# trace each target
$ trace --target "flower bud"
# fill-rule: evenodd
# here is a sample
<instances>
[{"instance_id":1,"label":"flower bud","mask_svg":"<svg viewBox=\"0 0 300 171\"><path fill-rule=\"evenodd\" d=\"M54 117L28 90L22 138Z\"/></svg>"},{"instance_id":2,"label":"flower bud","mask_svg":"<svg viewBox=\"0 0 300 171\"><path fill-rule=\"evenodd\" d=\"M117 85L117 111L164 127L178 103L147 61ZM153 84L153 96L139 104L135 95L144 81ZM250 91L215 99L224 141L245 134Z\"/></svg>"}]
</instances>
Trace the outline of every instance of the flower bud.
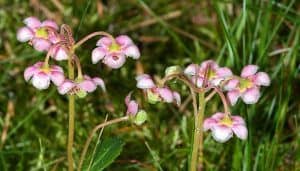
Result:
<instances>
[{"instance_id":1,"label":"flower bud","mask_svg":"<svg viewBox=\"0 0 300 171\"><path fill-rule=\"evenodd\" d=\"M142 110L140 110L135 117L133 121L134 123L138 125L142 125L147 119L147 115L146 111Z\"/></svg>"},{"instance_id":2,"label":"flower bud","mask_svg":"<svg viewBox=\"0 0 300 171\"><path fill-rule=\"evenodd\" d=\"M181 67L180 67L176 65L168 67L167 67L165 71L165 76L171 75L174 74L178 74L182 73L182 71Z\"/></svg>"},{"instance_id":3,"label":"flower bud","mask_svg":"<svg viewBox=\"0 0 300 171\"><path fill-rule=\"evenodd\" d=\"M152 104L156 104L157 102L161 101L161 100L158 93L154 93L150 90L148 90L147 93L148 102Z\"/></svg>"},{"instance_id":4,"label":"flower bud","mask_svg":"<svg viewBox=\"0 0 300 171\"><path fill-rule=\"evenodd\" d=\"M80 98L82 98L86 97L87 93L86 91L80 90L77 92L76 91L76 95Z\"/></svg>"}]
</instances>

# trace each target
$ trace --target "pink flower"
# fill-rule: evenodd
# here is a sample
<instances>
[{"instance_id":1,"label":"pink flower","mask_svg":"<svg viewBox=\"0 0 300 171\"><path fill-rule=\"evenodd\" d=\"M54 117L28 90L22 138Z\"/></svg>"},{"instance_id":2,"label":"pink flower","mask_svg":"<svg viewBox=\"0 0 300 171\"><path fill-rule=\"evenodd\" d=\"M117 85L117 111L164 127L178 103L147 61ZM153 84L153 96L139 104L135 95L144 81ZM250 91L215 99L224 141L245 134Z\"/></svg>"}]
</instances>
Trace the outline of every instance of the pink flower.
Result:
<instances>
[{"instance_id":1,"label":"pink flower","mask_svg":"<svg viewBox=\"0 0 300 171\"><path fill-rule=\"evenodd\" d=\"M128 115L135 116L138 112L138 104L135 100L131 100L131 93L130 93L126 96L125 101L125 103L127 107L127 111L126 114Z\"/></svg>"},{"instance_id":2,"label":"pink flower","mask_svg":"<svg viewBox=\"0 0 300 171\"><path fill-rule=\"evenodd\" d=\"M151 77L147 74L140 74L142 75L138 75L136 78L137 82L137 87L141 89L146 89L155 88L156 86L153 81Z\"/></svg>"},{"instance_id":3,"label":"pink flower","mask_svg":"<svg viewBox=\"0 0 300 171\"><path fill-rule=\"evenodd\" d=\"M101 78L97 77L92 78L86 75L81 79L78 79L74 81L66 79L58 88L58 92L61 94L75 94L80 97L84 97L88 94L86 93L90 93L96 90L97 86L100 86L105 92L105 86L103 81Z\"/></svg>"},{"instance_id":4,"label":"pink flower","mask_svg":"<svg viewBox=\"0 0 300 171\"><path fill-rule=\"evenodd\" d=\"M245 140L247 137L248 132L246 127L245 122L240 116L229 116L219 112L220 113L216 113L211 117L204 120L204 131L210 130L212 131L212 135L215 140L222 143L227 141L233 136L233 132L239 139Z\"/></svg>"},{"instance_id":5,"label":"pink flower","mask_svg":"<svg viewBox=\"0 0 300 171\"><path fill-rule=\"evenodd\" d=\"M227 84L223 88L228 91L227 95L228 99L232 105L236 104L237 101L240 96L246 104L253 104L257 102L260 96L260 91L259 93L260 86L269 86L270 84L270 79L268 75L264 72L257 72L258 68L258 66L254 65L248 65L243 68L240 78L236 78L229 80Z\"/></svg>"},{"instance_id":6,"label":"pink flower","mask_svg":"<svg viewBox=\"0 0 300 171\"><path fill-rule=\"evenodd\" d=\"M22 42L25 42L30 41L30 45L31 43L35 49L39 51L47 51L57 38L57 36L56 32L58 28L57 24L53 21L49 20L46 20L42 22L36 18L34 17L29 17L24 20L24 22L26 26L19 29L17 35L17 39Z\"/></svg>"},{"instance_id":7,"label":"pink flower","mask_svg":"<svg viewBox=\"0 0 300 171\"><path fill-rule=\"evenodd\" d=\"M54 65L50 66L45 66L43 62L38 62L35 64L25 69L24 76L25 80L27 81L31 80L32 83L34 87L41 90L43 89L47 89L49 86L51 81L57 86L58 86L63 82L65 78L64 75L63 70L61 67Z\"/></svg>"},{"instance_id":8,"label":"pink flower","mask_svg":"<svg viewBox=\"0 0 300 171\"><path fill-rule=\"evenodd\" d=\"M204 82L205 73L209 66L208 76L207 74L208 81L208 84L212 86L218 86L220 83L222 81L228 77L232 75L232 73L230 69L226 67L220 67L212 60L208 60L203 62L202 62L200 66L196 64L192 64L188 65L184 71L185 74L190 77L192 82L198 87L202 87Z\"/></svg>"},{"instance_id":9,"label":"pink flower","mask_svg":"<svg viewBox=\"0 0 300 171\"><path fill-rule=\"evenodd\" d=\"M53 59L58 60L56 61L68 60L68 54L67 50L63 45L55 44L51 46L50 49L50 54Z\"/></svg>"},{"instance_id":10,"label":"pink flower","mask_svg":"<svg viewBox=\"0 0 300 171\"><path fill-rule=\"evenodd\" d=\"M168 87L157 87L154 83L150 76L146 74L143 74L136 77L137 83L137 87L141 89L145 90L146 93L149 101L151 103L156 103L157 101L161 101L169 103L175 102L178 106L181 104L181 99L179 93L175 91L170 90Z\"/></svg>"},{"instance_id":11,"label":"pink flower","mask_svg":"<svg viewBox=\"0 0 300 171\"><path fill-rule=\"evenodd\" d=\"M138 48L137 47L129 37L125 35L121 35L116 38L114 43L109 37L104 37L98 40L97 44L95 45L99 46L93 50L92 55L92 63L95 64L101 60L105 64L112 68L116 69L121 67L125 62L126 61L126 57L132 57L133 59L137 59L140 57L140 53Z\"/></svg>"}]
</instances>

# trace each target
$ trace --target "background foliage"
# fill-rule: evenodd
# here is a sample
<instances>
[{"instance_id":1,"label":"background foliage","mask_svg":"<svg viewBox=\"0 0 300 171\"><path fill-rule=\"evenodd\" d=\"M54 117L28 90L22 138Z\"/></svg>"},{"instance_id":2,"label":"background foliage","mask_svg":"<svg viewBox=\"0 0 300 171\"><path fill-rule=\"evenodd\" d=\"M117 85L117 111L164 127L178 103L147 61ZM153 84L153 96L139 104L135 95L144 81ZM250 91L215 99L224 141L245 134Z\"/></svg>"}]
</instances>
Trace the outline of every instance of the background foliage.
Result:
<instances>
[{"instance_id":1,"label":"background foliage","mask_svg":"<svg viewBox=\"0 0 300 171\"><path fill-rule=\"evenodd\" d=\"M216 143L209 134L205 134L205 142L204 153L206 170L296 170L300 168L299 132L300 100L299 73L300 3L296 0L273 1L269 0L219 1L175 0L129 0L123 1L113 0L105 1L87 0L63 1L55 0L44 1L36 0L25 1L17 0L0 0L0 127L1 131L0 170L6 171L17 170L66 170L67 106L66 97L58 95L54 87L44 91L38 91L23 80L24 68L43 58L45 54L36 52L28 45L16 41L16 33L24 18L34 15L42 19L51 18L61 24L67 22L74 30L76 40L91 32L101 30L108 31L114 35L127 34L133 38L143 53L139 62L129 59L121 70L110 70L102 64L92 65L90 58L91 51L95 45L96 38L82 47L79 56L86 73L104 78L109 91L107 95L99 90L83 99L76 101L76 127L74 153L77 161L87 136L95 125L104 121L106 114L109 119L124 115L125 106L123 101L126 94L135 88L135 74L144 72L154 75L158 78L163 75L165 66L176 65L186 66L190 62L199 63L206 59L215 59L221 65L230 66L237 75L245 64L258 64L260 69L269 73L272 79L271 87L263 88L263 94L258 104L248 106L239 102L233 109L233 114L240 114L246 118L249 131L248 141L241 141L235 138L224 144ZM136 91L135 97L139 100L150 115L149 121L140 127L126 123L105 128L101 140L117 136L125 142L121 154L107 170L186 170L188 154L190 149L192 122L190 102L179 109L172 105L165 104L153 105L147 104L141 93ZM222 110L220 100L215 98L208 108L206 115L210 115L217 111ZM183 93L183 99L189 99L187 88L178 84L170 85ZM94 147L97 142L96 137L93 142ZM90 148L90 155L94 148Z\"/></svg>"}]
</instances>

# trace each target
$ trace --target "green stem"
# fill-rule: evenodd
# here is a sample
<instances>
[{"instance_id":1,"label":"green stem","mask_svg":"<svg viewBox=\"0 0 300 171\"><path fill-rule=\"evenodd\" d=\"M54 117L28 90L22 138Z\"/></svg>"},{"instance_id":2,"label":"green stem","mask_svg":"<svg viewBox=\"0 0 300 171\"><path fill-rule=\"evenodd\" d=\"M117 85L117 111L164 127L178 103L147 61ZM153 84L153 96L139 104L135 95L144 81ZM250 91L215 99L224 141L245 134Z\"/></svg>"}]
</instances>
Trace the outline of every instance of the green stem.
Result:
<instances>
[{"instance_id":1,"label":"green stem","mask_svg":"<svg viewBox=\"0 0 300 171\"><path fill-rule=\"evenodd\" d=\"M203 122L205 110L206 103L204 93L201 93L199 96L199 117L198 115L199 119L199 128L197 129L200 129L199 144L199 155L198 168L201 170L203 170L203 132L204 134L203 126Z\"/></svg>"},{"instance_id":2,"label":"green stem","mask_svg":"<svg viewBox=\"0 0 300 171\"><path fill-rule=\"evenodd\" d=\"M68 165L68 171L74 171L72 151L74 138L74 126L75 118L74 120L75 110L75 96L73 95L69 95L69 120L68 137L67 153ZM68 62L68 75L70 80L74 80L74 69L73 60L71 56L70 55Z\"/></svg>"},{"instance_id":3,"label":"green stem","mask_svg":"<svg viewBox=\"0 0 300 171\"><path fill-rule=\"evenodd\" d=\"M82 153L80 157L80 158L79 164L78 171L81 171L82 165L85 158L86 153L88 149L89 145L90 144L94 134L100 129L105 127L106 126L110 125L124 121L125 121L129 120L129 116L125 116L123 117L117 118L100 124L95 127L90 134L86 142L85 143Z\"/></svg>"},{"instance_id":4,"label":"green stem","mask_svg":"<svg viewBox=\"0 0 300 171\"><path fill-rule=\"evenodd\" d=\"M205 99L204 92L200 92L199 95L199 108L198 113L199 114L195 115L195 120L194 135L193 142L192 155L190 165L189 171L196 171L198 167L201 171L203 167L203 122L205 107L206 103ZM199 159L198 156L198 151L199 153Z\"/></svg>"}]
</instances>

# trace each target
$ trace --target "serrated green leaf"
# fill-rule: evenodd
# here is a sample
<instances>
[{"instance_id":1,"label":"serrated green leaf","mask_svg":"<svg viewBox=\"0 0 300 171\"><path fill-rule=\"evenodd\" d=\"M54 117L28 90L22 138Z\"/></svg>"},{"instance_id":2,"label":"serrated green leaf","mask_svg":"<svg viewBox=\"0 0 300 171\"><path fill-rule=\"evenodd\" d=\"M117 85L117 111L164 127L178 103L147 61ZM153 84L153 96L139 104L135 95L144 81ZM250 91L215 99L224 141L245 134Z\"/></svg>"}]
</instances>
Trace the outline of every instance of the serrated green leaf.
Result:
<instances>
[{"instance_id":1,"label":"serrated green leaf","mask_svg":"<svg viewBox=\"0 0 300 171\"><path fill-rule=\"evenodd\" d=\"M97 145L96 150L95 156L93 160L92 165L90 170L93 171L100 171L104 169L112 163L120 154L123 148L124 142L119 138L114 137L112 138L106 139L102 142Z\"/></svg>"}]
</instances>

